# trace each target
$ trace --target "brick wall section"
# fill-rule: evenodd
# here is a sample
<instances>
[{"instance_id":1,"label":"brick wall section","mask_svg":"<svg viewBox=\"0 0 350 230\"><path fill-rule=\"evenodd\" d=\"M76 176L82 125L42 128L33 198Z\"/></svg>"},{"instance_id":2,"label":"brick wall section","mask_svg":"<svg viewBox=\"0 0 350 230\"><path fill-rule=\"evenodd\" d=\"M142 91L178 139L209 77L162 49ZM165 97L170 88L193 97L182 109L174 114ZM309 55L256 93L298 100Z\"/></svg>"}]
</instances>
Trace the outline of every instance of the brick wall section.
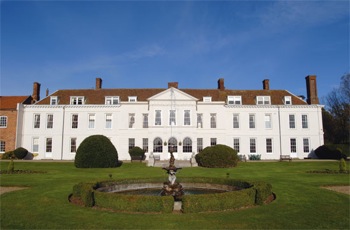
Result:
<instances>
[{"instance_id":1,"label":"brick wall section","mask_svg":"<svg viewBox=\"0 0 350 230\"><path fill-rule=\"evenodd\" d=\"M16 140L16 136L17 120L17 112L14 108L14 110L1 110L0 112L0 116L7 116L7 127L5 128L0 128L0 139L1 141L5 141L5 151L11 151L15 149Z\"/></svg>"}]
</instances>

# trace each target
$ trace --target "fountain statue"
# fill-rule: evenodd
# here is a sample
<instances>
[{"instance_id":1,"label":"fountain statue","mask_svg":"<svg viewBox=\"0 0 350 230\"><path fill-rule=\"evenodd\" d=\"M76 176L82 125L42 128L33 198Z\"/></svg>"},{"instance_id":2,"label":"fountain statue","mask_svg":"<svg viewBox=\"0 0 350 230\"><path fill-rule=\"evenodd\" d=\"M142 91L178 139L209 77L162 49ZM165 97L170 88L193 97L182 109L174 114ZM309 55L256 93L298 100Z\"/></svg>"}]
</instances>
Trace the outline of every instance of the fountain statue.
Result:
<instances>
[{"instance_id":1,"label":"fountain statue","mask_svg":"<svg viewBox=\"0 0 350 230\"><path fill-rule=\"evenodd\" d=\"M172 149L174 148L170 148L170 152L171 156L169 162L169 166L167 167L163 167L162 169L166 170L169 175L168 178L168 182L164 182L161 194L163 196L168 196L170 195L174 197L175 201L181 200L181 199L184 194L184 192L181 184L177 182L176 181L176 176L177 170L182 169L175 166L175 160Z\"/></svg>"}]
</instances>

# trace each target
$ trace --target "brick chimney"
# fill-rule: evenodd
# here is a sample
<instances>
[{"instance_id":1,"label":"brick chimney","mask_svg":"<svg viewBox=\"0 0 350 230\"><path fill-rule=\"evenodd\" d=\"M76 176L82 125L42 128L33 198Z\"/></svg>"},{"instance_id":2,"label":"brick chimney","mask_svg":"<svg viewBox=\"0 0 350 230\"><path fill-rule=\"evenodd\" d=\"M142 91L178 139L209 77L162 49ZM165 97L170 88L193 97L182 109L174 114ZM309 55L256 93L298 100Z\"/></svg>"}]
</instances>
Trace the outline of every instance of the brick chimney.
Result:
<instances>
[{"instance_id":1,"label":"brick chimney","mask_svg":"<svg viewBox=\"0 0 350 230\"><path fill-rule=\"evenodd\" d=\"M218 89L221 90L225 90L224 82L224 78L220 78L218 81Z\"/></svg>"},{"instance_id":2,"label":"brick chimney","mask_svg":"<svg viewBox=\"0 0 350 230\"><path fill-rule=\"evenodd\" d=\"M34 103L40 100L40 88L41 84L37 82L34 82L33 85L33 91L32 95L33 101Z\"/></svg>"},{"instance_id":3,"label":"brick chimney","mask_svg":"<svg viewBox=\"0 0 350 230\"><path fill-rule=\"evenodd\" d=\"M265 90L269 90L270 89L269 84L269 79L265 79L262 81L263 85L263 89Z\"/></svg>"},{"instance_id":4,"label":"brick chimney","mask_svg":"<svg viewBox=\"0 0 350 230\"><path fill-rule=\"evenodd\" d=\"M307 97L307 103L311 105L312 104L319 104L319 100L318 98L317 91L316 76L314 75L309 75L304 79L306 79Z\"/></svg>"},{"instance_id":5,"label":"brick chimney","mask_svg":"<svg viewBox=\"0 0 350 230\"><path fill-rule=\"evenodd\" d=\"M168 88L175 87L173 88L178 88L178 82L168 82Z\"/></svg>"},{"instance_id":6,"label":"brick chimney","mask_svg":"<svg viewBox=\"0 0 350 230\"><path fill-rule=\"evenodd\" d=\"M96 90L103 88L102 87L102 79L100 78L96 78Z\"/></svg>"}]
</instances>

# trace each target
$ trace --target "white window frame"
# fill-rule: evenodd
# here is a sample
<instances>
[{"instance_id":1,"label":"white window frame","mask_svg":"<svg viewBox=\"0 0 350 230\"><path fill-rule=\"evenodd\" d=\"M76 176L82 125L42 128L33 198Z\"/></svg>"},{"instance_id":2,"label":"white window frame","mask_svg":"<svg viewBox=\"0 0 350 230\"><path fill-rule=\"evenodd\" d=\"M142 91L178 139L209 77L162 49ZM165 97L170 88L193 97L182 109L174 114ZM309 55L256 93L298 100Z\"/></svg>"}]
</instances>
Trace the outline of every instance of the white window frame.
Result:
<instances>
[{"instance_id":1,"label":"white window frame","mask_svg":"<svg viewBox=\"0 0 350 230\"><path fill-rule=\"evenodd\" d=\"M70 140L70 153L76 153L77 149L77 138L75 137L71 137Z\"/></svg>"},{"instance_id":2,"label":"white window frame","mask_svg":"<svg viewBox=\"0 0 350 230\"><path fill-rule=\"evenodd\" d=\"M256 121L255 116L256 118L255 114L249 114L249 129L255 129L256 127Z\"/></svg>"},{"instance_id":3,"label":"white window frame","mask_svg":"<svg viewBox=\"0 0 350 230\"><path fill-rule=\"evenodd\" d=\"M192 151L192 143L193 143L191 139L192 138L187 137L185 139L184 137L183 144L183 152L186 153L191 153Z\"/></svg>"},{"instance_id":4,"label":"white window frame","mask_svg":"<svg viewBox=\"0 0 350 230\"><path fill-rule=\"evenodd\" d=\"M32 152L34 153L38 153L39 151L39 137L33 137L32 140Z\"/></svg>"},{"instance_id":5,"label":"white window frame","mask_svg":"<svg viewBox=\"0 0 350 230\"><path fill-rule=\"evenodd\" d=\"M120 102L120 97L118 96L106 96L105 99L105 104L108 105L118 105Z\"/></svg>"},{"instance_id":6,"label":"white window frame","mask_svg":"<svg viewBox=\"0 0 350 230\"><path fill-rule=\"evenodd\" d=\"M105 114L105 128L108 129L112 129L112 125L113 115L111 114Z\"/></svg>"},{"instance_id":7,"label":"white window frame","mask_svg":"<svg viewBox=\"0 0 350 230\"><path fill-rule=\"evenodd\" d=\"M310 139L308 138L303 138L303 152L305 153L309 153L310 151Z\"/></svg>"},{"instance_id":8,"label":"white window frame","mask_svg":"<svg viewBox=\"0 0 350 230\"><path fill-rule=\"evenodd\" d=\"M46 128L49 129L53 129L54 121L53 123L54 119L54 115L52 114L47 114L47 123Z\"/></svg>"},{"instance_id":9,"label":"white window frame","mask_svg":"<svg viewBox=\"0 0 350 230\"><path fill-rule=\"evenodd\" d=\"M212 102L212 97L210 96L207 96L203 97L203 102Z\"/></svg>"},{"instance_id":10,"label":"white window frame","mask_svg":"<svg viewBox=\"0 0 350 230\"><path fill-rule=\"evenodd\" d=\"M88 114L88 128L91 129L95 129L96 118L96 114Z\"/></svg>"},{"instance_id":11,"label":"white window frame","mask_svg":"<svg viewBox=\"0 0 350 230\"><path fill-rule=\"evenodd\" d=\"M272 129L272 114L265 114L264 117L265 129Z\"/></svg>"},{"instance_id":12,"label":"white window frame","mask_svg":"<svg viewBox=\"0 0 350 230\"><path fill-rule=\"evenodd\" d=\"M169 110L169 126L176 126L177 122L176 121L176 110Z\"/></svg>"},{"instance_id":13,"label":"white window frame","mask_svg":"<svg viewBox=\"0 0 350 230\"><path fill-rule=\"evenodd\" d=\"M128 102L137 102L137 96L128 96Z\"/></svg>"},{"instance_id":14,"label":"white window frame","mask_svg":"<svg viewBox=\"0 0 350 230\"><path fill-rule=\"evenodd\" d=\"M160 110L155 110L155 126L161 126L162 124L162 111Z\"/></svg>"},{"instance_id":15,"label":"white window frame","mask_svg":"<svg viewBox=\"0 0 350 230\"><path fill-rule=\"evenodd\" d=\"M307 114L303 114L301 115L302 121L302 128L304 129L308 129L309 127L308 119L308 115Z\"/></svg>"},{"instance_id":16,"label":"white window frame","mask_svg":"<svg viewBox=\"0 0 350 230\"><path fill-rule=\"evenodd\" d=\"M242 97L240 96L228 96L227 99L227 104L230 105L241 105L242 103Z\"/></svg>"},{"instance_id":17,"label":"white window frame","mask_svg":"<svg viewBox=\"0 0 350 230\"><path fill-rule=\"evenodd\" d=\"M296 138L290 138L290 152L293 153L297 153L297 142Z\"/></svg>"},{"instance_id":18,"label":"white window frame","mask_svg":"<svg viewBox=\"0 0 350 230\"><path fill-rule=\"evenodd\" d=\"M85 103L85 97L83 96L71 96L70 99L70 104L73 105L84 105Z\"/></svg>"},{"instance_id":19,"label":"white window frame","mask_svg":"<svg viewBox=\"0 0 350 230\"><path fill-rule=\"evenodd\" d=\"M213 146L217 145L217 138L210 138L210 146Z\"/></svg>"},{"instance_id":20,"label":"white window frame","mask_svg":"<svg viewBox=\"0 0 350 230\"><path fill-rule=\"evenodd\" d=\"M295 118L296 118L295 114L289 114L289 128L291 129L295 129L296 127L296 122Z\"/></svg>"},{"instance_id":21,"label":"white window frame","mask_svg":"<svg viewBox=\"0 0 350 230\"><path fill-rule=\"evenodd\" d=\"M39 129L40 128L41 118L40 114L34 114L34 120L33 125L34 129Z\"/></svg>"},{"instance_id":22,"label":"white window frame","mask_svg":"<svg viewBox=\"0 0 350 230\"><path fill-rule=\"evenodd\" d=\"M128 150L133 149L131 148L135 147L135 138L129 138L128 141Z\"/></svg>"},{"instance_id":23,"label":"white window frame","mask_svg":"<svg viewBox=\"0 0 350 230\"><path fill-rule=\"evenodd\" d=\"M240 138L233 138L233 150L234 148L237 152L238 154L240 151Z\"/></svg>"},{"instance_id":24,"label":"white window frame","mask_svg":"<svg viewBox=\"0 0 350 230\"><path fill-rule=\"evenodd\" d=\"M198 113L197 116L197 128L203 128L203 114L202 113Z\"/></svg>"},{"instance_id":25,"label":"white window frame","mask_svg":"<svg viewBox=\"0 0 350 230\"><path fill-rule=\"evenodd\" d=\"M271 100L270 96L257 96L256 101L257 105L269 105L271 104Z\"/></svg>"},{"instance_id":26,"label":"white window frame","mask_svg":"<svg viewBox=\"0 0 350 230\"><path fill-rule=\"evenodd\" d=\"M79 115L77 114L72 114L71 117L71 128L74 129L78 129L79 125ZM76 121L75 119L76 116Z\"/></svg>"},{"instance_id":27,"label":"white window frame","mask_svg":"<svg viewBox=\"0 0 350 230\"><path fill-rule=\"evenodd\" d=\"M233 114L233 129L239 129L240 127L240 123L239 114Z\"/></svg>"},{"instance_id":28,"label":"white window frame","mask_svg":"<svg viewBox=\"0 0 350 230\"><path fill-rule=\"evenodd\" d=\"M50 105L58 105L58 97L56 96L51 96L50 99Z\"/></svg>"},{"instance_id":29,"label":"white window frame","mask_svg":"<svg viewBox=\"0 0 350 230\"><path fill-rule=\"evenodd\" d=\"M210 127L213 128L217 128L217 114L215 113L211 113L210 116Z\"/></svg>"},{"instance_id":30,"label":"white window frame","mask_svg":"<svg viewBox=\"0 0 350 230\"><path fill-rule=\"evenodd\" d=\"M197 152L201 152L203 149L203 138L197 138Z\"/></svg>"},{"instance_id":31,"label":"white window frame","mask_svg":"<svg viewBox=\"0 0 350 230\"><path fill-rule=\"evenodd\" d=\"M249 143L249 152L252 153L257 153L257 151L256 138L250 138Z\"/></svg>"},{"instance_id":32,"label":"white window frame","mask_svg":"<svg viewBox=\"0 0 350 230\"><path fill-rule=\"evenodd\" d=\"M148 128L149 127L148 118L148 114L143 114L143 128Z\"/></svg>"},{"instance_id":33,"label":"white window frame","mask_svg":"<svg viewBox=\"0 0 350 230\"><path fill-rule=\"evenodd\" d=\"M142 138L143 148L142 149L146 152L148 152L149 146L148 142L148 138Z\"/></svg>"},{"instance_id":34,"label":"white window frame","mask_svg":"<svg viewBox=\"0 0 350 230\"><path fill-rule=\"evenodd\" d=\"M2 140L0 142L0 152L2 153L6 152L6 142Z\"/></svg>"},{"instance_id":35,"label":"white window frame","mask_svg":"<svg viewBox=\"0 0 350 230\"><path fill-rule=\"evenodd\" d=\"M284 96L284 104L287 105L292 105L292 97L290 96Z\"/></svg>"},{"instance_id":36,"label":"white window frame","mask_svg":"<svg viewBox=\"0 0 350 230\"><path fill-rule=\"evenodd\" d=\"M7 128L8 121L8 117L6 116L0 116L0 128Z\"/></svg>"},{"instance_id":37,"label":"white window frame","mask_svg":"<svg viewBox=\"0 0 350 230\"><path fill-rule=\"evenodd\" d=\"M45 140L45 152L48 153L52 153L53 151L53 138L51 137L47 137Z\"/></svg>"},{"instance_id":38,"label":"white window frame","mask_svg":"<svg viewBox=\"0 0 350 230\"><path fill-rule=\"evenodd\" d=\"M268 154L272 154L273 152L273 139L271 138L267 138L265 139L266 149L266 153Z\"/></svg>"},{"instance_id":39,"label":"white window frame","mask_svg":"<svg viewBox=\"0 0 350 230\"><path fill-rule=\"evenodd\" d=\"M189 110L184 110L184 126L190 126L191 124L191 111Z\"/></svg>"},{"instance_id":40,"label":"white window frame","mask_svg":"<svg viewBox=\"0 0 350 230\"><path fill-rule=\"evenodd\" d=\"M129 122L129 128L134 128L135 122L135 113L129 113L128 117L129 119L128 118Z\"/></svg>"}]
</instances>

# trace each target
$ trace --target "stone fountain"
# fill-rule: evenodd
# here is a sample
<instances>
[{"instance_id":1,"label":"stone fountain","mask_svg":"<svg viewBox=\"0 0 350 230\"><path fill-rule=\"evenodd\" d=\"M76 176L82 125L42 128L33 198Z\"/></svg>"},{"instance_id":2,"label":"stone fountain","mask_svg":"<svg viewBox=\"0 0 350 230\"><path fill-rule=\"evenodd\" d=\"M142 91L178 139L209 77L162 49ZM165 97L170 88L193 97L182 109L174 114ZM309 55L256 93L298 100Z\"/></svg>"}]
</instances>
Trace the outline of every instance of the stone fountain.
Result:
<instances>
[{"instance_id":1,"label":"stone fountain","mask_svg":"<svg viewBox=\"0 0 350 230\"><path fill-rule=\"evenodd\" d=\"M161 194L163 196L173 196L175 201L177 201L181 200L181 199L184 194L184 192L181 184L177 182L176 181L176 176L177 170L183 169L181 168L177 168L175 165L175 159L173 153L172 148L170 148L171 150L170 152L171 156L169 162L169 166L167 167L163 167L162 169L167 171L168 177L168 181L163 183L163 186Z\"/></svg>"}]
</instances>

